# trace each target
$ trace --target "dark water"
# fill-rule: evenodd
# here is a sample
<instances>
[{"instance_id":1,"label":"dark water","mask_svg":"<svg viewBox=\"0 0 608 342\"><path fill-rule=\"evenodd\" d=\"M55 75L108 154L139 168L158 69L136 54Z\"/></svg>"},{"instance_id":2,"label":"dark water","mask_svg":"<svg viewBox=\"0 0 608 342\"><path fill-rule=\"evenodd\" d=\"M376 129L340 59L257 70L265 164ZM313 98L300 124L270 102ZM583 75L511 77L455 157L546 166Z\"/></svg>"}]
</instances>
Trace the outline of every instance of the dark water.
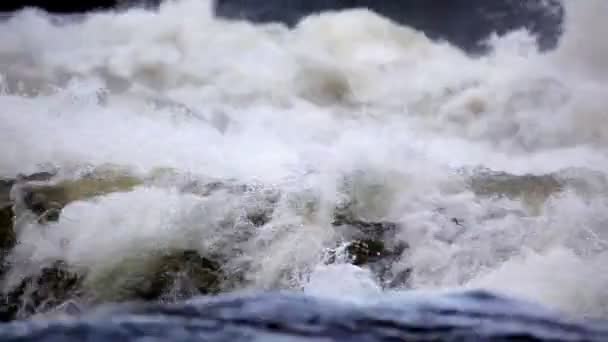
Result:
<instances>
[{"instance_id":1,"label":"dark water","mask_svg":"<svg viewBox=\"0 0 608 342\"><path fill-rule=\"evenodd\" d=\"M365 7L403 24L413 27L424 32L433 39L444 39L469 51L477 51L483 48L483 39L493 32L500 34L519 28L527 28L538 35L540 45L544 48L554 47L558 39L563 12L557 0L544 1L536 0L504 0L496 1L474 0L410 0L404 1L344 0L276 0L262 1L240 0L218 0L217 5L218 14L229 17L239 17L257 21L280 21L294 24L304 15L321 11L349 8Z\"/></svg>"},{"instance_id":2,"label":"dark water","mask_svg":"<svg viewBox=\"0 0 608 342\"><path fill-rule=\"evenodd\" d=\"M376 0L216 0L217 14L223 17L237 19L245 19L257 22L279 21L294 26L302 17L323 11L365 7L396 21L425 32L429 37L448 41L470 52L479 52L484 50L484 40L492 33L503 34L514 29L526 28L537 35L539 44L544 49L554 48L560 35L563 11L559 0L503 0L497 1L475 0L406 0L402 1L384 0L380 1ZM162 1L154 0L105 0L70 2L56 2L36 0L20 1L3 1L0 5L0 11L13 11L28 7L37 7L53 13L76 13L95 10L122 9L136 6L155 7Z\"/></svg>"},{"instance_id":3,"label":"dark water","mask_svg":"<svg viewBox=\"0 0 608 342\"><path fill-rule=\"evenodd\" d=\"M405 298L386 299L383 303L349 304L284 293L217 297L209 299L201 298L182 304L158 305L125 305L118 307L109 307L72 319L20 322L5 325L0 328L0 341L169 341L578 341L608 341L608 327L596 322L585 323L570 321L526 303L513 301L484 292L471 292L438 296L426 300L416 296Z\"/></svg>"}]
</instances>

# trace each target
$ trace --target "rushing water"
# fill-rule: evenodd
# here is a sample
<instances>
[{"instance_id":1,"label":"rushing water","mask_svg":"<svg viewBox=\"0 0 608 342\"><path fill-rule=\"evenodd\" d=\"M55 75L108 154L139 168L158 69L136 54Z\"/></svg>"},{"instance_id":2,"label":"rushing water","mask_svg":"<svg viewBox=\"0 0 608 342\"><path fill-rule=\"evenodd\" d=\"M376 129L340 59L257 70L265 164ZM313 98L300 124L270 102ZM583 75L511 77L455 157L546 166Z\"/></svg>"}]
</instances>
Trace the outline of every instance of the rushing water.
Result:
<instances>
[{"instance_id":1,"label":"rushing water","mask_svg":"<svg viewBox=\"0 0 608 342\"><path fill-rule=\"evenodd\" d=\"M225 295L220 297L198 299L187 303L158 305L125 305L97 310L77 319L46 321L17 322L1 327L0 336L6 342L91 341L265 341L438 341L446 342L457 341L485 342L496 341L550 341L555 342L578 341L595 342L605 341L608 335L605 325L566 320L553 313L528 304L480 292L437 296L395 297L359 305L355 305L333 300L323 300L291 294L253 295Z\"/></svg>"},{"instance_id":2,"label":"rushing water","mask_svg":"<svg viewBox=\"0 0 608 342\"><path fill-rule=\"evenodd\" d=\"M8 254L4 291L57 259L85 274L84 287L99 298L117 299L122 285L157 251L186 249L217 258L236 289L285 289L315 296L360 303L407 291L481 288L530 300L577 317L608 318L608 108L608 23L608 4L603 0L567 0L564 33L554 50L539 52L534 38L523 29L490 39L491 53L473 58L454 46L428 39L423 33L362 9L311 14L292 28L276 23L253 23L215 18L209 1L187 0L163 3L158 11L138 9L53 20L36 11L25 11L0 23L0 178L15 179L18 174L53 171L52 183L75 184L65 196L59 221L47 223L27 216L13 187L18 244ZM336 209L347 203L352 214L367 222L391 222L395 231L383 243L404 245L387 266L389 274L408 276L387 286L374 270L343 258L346 234L333 223ZM127 179L90 195L79 180L90 172ZM251 219L251 212L265 215L263 219Z\"/></svg>"}]
</instances>

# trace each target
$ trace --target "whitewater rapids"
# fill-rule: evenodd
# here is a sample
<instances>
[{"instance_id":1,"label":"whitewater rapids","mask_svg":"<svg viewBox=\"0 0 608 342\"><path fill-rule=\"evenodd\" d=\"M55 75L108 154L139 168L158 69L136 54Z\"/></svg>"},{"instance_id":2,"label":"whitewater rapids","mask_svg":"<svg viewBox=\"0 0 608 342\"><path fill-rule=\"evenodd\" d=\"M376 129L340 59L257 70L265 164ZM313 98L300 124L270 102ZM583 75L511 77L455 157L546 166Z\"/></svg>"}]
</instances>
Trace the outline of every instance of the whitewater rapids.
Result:
<instances>
[{"instance_id":1,"label":"whitewater rapids","mask_svg":"<svg viewBox=\"0 0 608 342\"><path fill-rule=\"evenodd\" d=\"M540 53L526 30L491 39L492 53L472 58L455 47L427 39L423 33L396 24L365 10L348 10L309 16L292 29L279 24L256 24L215 18L210 1L183 0L163 3L158 11L134 9L118 13L94 13L77 19L52 19L30 9L0 23L0 177L11 178L53 168L66 180L95 167L116 167L144 177L160 169L173 170L170 179L89 200L69 203L58 222L42 227L34 222L18 227L19 244L11 251L12 275L25 276L36 265L57 259L89 270L95 275L131 256L162 248L193 248L205 252L230 239L218 224L241 207L258 203L254 197L245 203L225 193L203 198L175 190L194 178L234 180L244 184L262 184L290 195L276 206L271 220L241 248L251 267L247 275L252 289L286 288L321 297L358 302L384 296L382 288L366 269L347 264L324 265L323 254L338 239L330 226L331 207L341 200L341 180L356 175L361 217L400 223L397 237L410 246L392 267L396 270L412 269L407 286L393 291L481 288L521 297L579 317L608 318L608 88L608 3L603 0L567 1L564 33L556 50ZM589 184L584 191L573 187L551 193L538 203L515 197L480 196L467 185L466 176L481 167L511 174L555 175ZM303 214L298 202L313 198L317 206L314 216Z\"/></svg>"}]
</instances>

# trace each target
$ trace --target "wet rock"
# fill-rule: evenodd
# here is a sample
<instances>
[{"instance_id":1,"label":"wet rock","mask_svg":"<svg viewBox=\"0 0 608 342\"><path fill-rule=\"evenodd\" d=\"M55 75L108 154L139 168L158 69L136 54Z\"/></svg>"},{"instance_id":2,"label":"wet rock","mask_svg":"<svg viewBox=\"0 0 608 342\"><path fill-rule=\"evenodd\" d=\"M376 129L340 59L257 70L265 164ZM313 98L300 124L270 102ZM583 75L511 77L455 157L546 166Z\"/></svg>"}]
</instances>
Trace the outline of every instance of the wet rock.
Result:
<instances>
[{"instance_id":1,"label":"wet rock","mask_svg":"<svg viewBox=\"0 0 608 342\"><path fill-rule=\"evenodd\" d=\"M0 179L0 250L4 250L8 248L11 248L14 243L13 218L14 217L13 208L13 204L10 197L10 192L14 183L14 180L4 180Z\"/></svg>"},{"instance_id":2,"label":"wet rock","mask_svg":"<svg viewBox=\"0 0 608 342\"><path fill-rule=\"evenodd\" d=\"M383 241L377 240L369 240L358 240L351 242L346 246L345 251L350 261L353 265L365 267L369 268L377 278L381 286L391 288L403 285L407 283L411 270L407 269L396 274L393 273L393 266L401 257L403 253L409 246L405 243L397 243L392 246L388 246Z\"/></svg>"},{"instance_id":3,"label":"wet rock","mask_svg":"<svg viewBox=\"0 0 608 342\"><path fill-rule=\"evenodd\" d=\"M367 264L371 262L377 261L390 254L385 248L383 241L369 240L361 240L355 241L351 243L347 246L346 251L348 253L353 264L358 266Z\"/></svg>"},{"instance_id":4,"label":"wet rock","mask_svg":"<svg viewBox=\"0 0 608 342\"><path fill-rule=\"evenodd\" d=\"M386 262L388 258L393 259L397 258L408 248L407 244L402 243L390 248L382 241L369 239L367 240L359 240L349 243L346 248L346 252L350 257L353 264L358 266L363 265L381 262Z\"/></svg>"},{"instance_id":5,"label":"wet rock","mask_svg":"<svg viewBox=\"0 0 608 342\"><path fill-rule=\"evenodd\" d=\"M31 211L38 216L39 223L55 222L59 220L59 216L63 205L60 203L52 200L43 193L38 191L38 189L29 189L24 192L23 202L26 206Z\"/></svg>"},{"instance_id":6,"label":"wet rock","mask_svg":"<svg viewBox=\"0 0 608 342\"><path fill-rule=\"evenodd\" d=\"M14 246L16 242L15 232L13 227L14 217L13 207L10 204L0 208L0 254L4 254L6 252ZM0 262L3 260L2 256L0 256Z\"/></svg>"},{"instance_id":7,"label":"wet rock","mask_svg":"<svg viewBox=\"0 0 608 342\"><path fill-rule=\"evenodd\" d=\"M341 233L347 240L360 241L360 245L369 247L373 250L380 250L384 249L384 241L391 241L395 238L399 225L394 222L378 220L366 220L359 218L352 202L335 208L332 223L335 229Z\"/></svg>"},{"instance_id":8,"label":"wet rock","mask_svg":"<svg viewBox=\"0 0 608 342\"><path fill-rule=\"evenodd\" d=\"M376 275L381 285L392 287L405 283L409 275L409 271L399 273L393 276L392 267L402 254L409 247L406 243L396 239L396 235L398 227L397 223L385 221L367 221L357 218L353 210L347 205L336 209L332 224L348 242L345 248L345 252L347 257L347 261L357 266L367 267ZM334 256L329 260L332 264L335 260Z\"/></svg>"},{"instance_id":9,"label":"wet rock","mask_svg":"<svg viewBox=\"0 0 608 342\"><path fill-rule=\"evenodd\" d=\"M56 174L55 172L43 171L27 175L20 174L16 177L18 182L27 182L44 181L48 181L52 179Z\"/></svg>"},{"instance_id":10,"label":"wet rock","mask_svg":"<svg viewBox=\"0 0 608 342\"><path fill-rule=\"evenodd\" d=\"M65 263L58 261L49 266L44 268L36 275L27 277L21 281L18 285L4 292L1 297L2 305L0 305L0 321L7 321L25 318L37 313L51 310L68 300L76 297L80 294L83 277L69 268Z\"/></svg>"},{"instance_id":11,"label":"wet rock","mask_svg":"<svg viewBox=\"0 0 608 342\"><path fill-rule=\"evenodd\" d=\"M270 220L272 216L272 211L270 210L262 210L255 212L251 212L247 214L247 220L252 224L257 227L259 227L263 226L270 221Z\"/></svg>"},{"instance_id":12,"label":"wet rock","mask_svg":"<svg viewBox=\"0 0 608 342\"><path fill-rule=\"evenodd\" d=\"M137 293L140 298L152 300L168 295L174 298L188 298L196 295L217 293L220 289L222 273L219 264L209 259L202 257L198 252L190 250L185 250L163 255L157 262L158 268L149 277L149 281L146 282L148 286L141 287Z\"/></svg>"},{"instance_id":13,"label":"wet rock","mask_svg":"<svg viewBox=\"0 0 608 342\"><path fill-rule=\"evenodd\" d=\"M395 233L398 226L396 223L390 222L373 222L361 220L346 216L336 215L332 223L333 226L348 226L353 228L357 231L359 235L377 239L381 239L387 235L391 235Z\"/></svg>"},{"instance_id":14,"label":"wet rock","mask_svg":"<svg viewBox=\"0 0 608 342\"><path fill-rule=\"evenodd\" d=\"M531 214L535 215L539 214L543 205L549 197L564 190L565 187L554 174L536 175L527 174L525 175L515 175L503 172L497 172L485 169L480 171L476 171L469 179L469 185L471 189L477 196L492 197L503 197L515 200L521 200L524 205L528 208Z\"/></svg>"},{"instance_id":15,"label":"wet rock","mask_svg":"<svg viewBox=\"0 0 608 342\"><path fill-rule=\"evenodd\" d=\"M14 180L4 180L0 179L0 278L5 270L6 266L4 263L4 259L6 255L16 242L16 236L14 228L14 216L13 204L10 198L10 192L14 183Z\"/></svg>"},{"instance_id":16,"label":"wet rock","mask_svg":"<svg viewBox=\"0 0 608 342\"><path fill-rule=\"evenodd\" d=\"M475 175L470 181L471 188L477 195L492 196L505 196L511 198L517 198L533 196L541 198L546 198L552 194L561 191L563 188L562 184L552 175L514 175L502 172L493 172L489 171Z\"/></svg>"},{"instance_id":17,"label":"wet rock","mask_svg":"<svg viewBox=\"0 0 608 342\"><path fill-rule=\"evenodd\" d=\"M189 250L176 250L157 255L151 255L125 260L114 268L97 277L90 279L90 289L98 302L140 300L148 301L163 300L171 301L188 298L198 295L216 294L220 291L224 276L220 264L208 258L201 256L197 251Z\"/></svg>"},{"instance_id":18,"label":"wet rock","mask_svg":"<svg viewBox=\"0 0 608 342\"><path fill-rule=\"evenodd\" d=\"M135 301L167 301L172 302L197 296L215 294L220 291L224 275L219 264L210 259L202 257L197 251L181 250L164 253L142 263L131 263L128 267L118 268L102 277L89 278L90 272L78 272L60 261L42 269L36 275L27 277L13 286L7 286L0 296L0 322L26 318L36 314L63 311L62 306L69 302L78 301L93 303Z\"/></svg>"},{"instance_id":19,"label":"wet rock","mask_svg":"<svg viewBox=\"0 0 608 342\"><path fill-rule=\"evenodd\" d=\"M11 179L0 179L0 207L4 207L10 204L11 202L10 193L15 181Z\"/></svg>"},{"instance_id":20,"label":"wet rock","mask_svg":"<svg viewBox=\"0 0 608 342\"><path fill-rule=\"evenodd\" d=\"M10 205L0 209L0 280L4 277L10 266L6 261L6 258L10 251L15 245L17 241L15 231L13 227L14 218L14 214L11 206Z\"/></svg>"},{"instance_id":21,"label":"wet rock","mask_svg":"<svg viewBox=\"0 0 608 342\"><path fill-rule=\"evenodd\" d=\"M19 175L14 179L0 179L0 275L3 275L5 266L3 260L6 254L13 248L16 243L16 236L14 224L15 222L15 214L13 198L11 196L14 185L22 182L39 181L46 181L50 179L55 175L51 172L40 172L29 175ZM50 218L54 217L51 213Z\"/></svg>"},{"instance_id":22,"label":"wet rock","mask_svg":"<svg viewBox=\"0 0 608 342\"><path fill-rule=\"evenodd\" d=\"M25 207L38 216L41 223L58 220L60 215L61 209L71 202L89 199L94 197L116 192L130 191L135 187L144 183L138 178L124 173L114 172L103 172L99 173L93 173L78 179L72 180L66 180L55 183L51 183L47 182L40 184L37 179L28 178L20 180L19 191L21 201Z\"/></svg>"}]
</instances>

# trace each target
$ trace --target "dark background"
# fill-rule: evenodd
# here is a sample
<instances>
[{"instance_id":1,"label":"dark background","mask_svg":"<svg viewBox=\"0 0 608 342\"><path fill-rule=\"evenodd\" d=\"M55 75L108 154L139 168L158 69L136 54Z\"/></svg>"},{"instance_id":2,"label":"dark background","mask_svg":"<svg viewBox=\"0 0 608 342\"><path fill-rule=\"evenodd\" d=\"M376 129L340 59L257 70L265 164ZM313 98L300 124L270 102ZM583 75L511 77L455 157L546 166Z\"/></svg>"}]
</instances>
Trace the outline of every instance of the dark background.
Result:
<instances>
[{"instance_id":1,"label":"dark background","mask_svg":"<svg viewBox=\"0 0 608 342\"><path fill-rule=\"evenodd\" d=\"M324 10L363 7L369 8L400 23L408 25L423 31L431 38L447 40L470 52L483 51L483 45L481 41L493 32L503 33L515 28L526 27L537 34L539 44L544 50L554 47L560 34L563 9L555 13L546 10L539 4L544 0L217 0L217 15L228 18L246 19L259 22L272 21L280 21L292 26L303 16ZM0 0L0 11L14 11L27 7L37 7L53 13L78 13L95 10L122 9L133 5L155 7L161 0L108 0L86 1L52 0L48 1L36 0L23 1L11 0ZM557 5L560 0L548 0Z\"/></svg>"},{"instance_id":2,"label":"dark background","mask_svg":"<svg viewBox=\"0 0 608 342\"><path fill-rule=\"evenodd\" d=\"M37 7L45 9L51 12L64 13L76 13L87 11L93 9L108 9L114 7L121 0L115 1L107 0L83 1L73 0L75 1L49 0L45 1L39 0L29 0L25 1L11 0L0 0L0 10L6 12L14 11L26 7Z\"/></svg>"}]
</instances>

